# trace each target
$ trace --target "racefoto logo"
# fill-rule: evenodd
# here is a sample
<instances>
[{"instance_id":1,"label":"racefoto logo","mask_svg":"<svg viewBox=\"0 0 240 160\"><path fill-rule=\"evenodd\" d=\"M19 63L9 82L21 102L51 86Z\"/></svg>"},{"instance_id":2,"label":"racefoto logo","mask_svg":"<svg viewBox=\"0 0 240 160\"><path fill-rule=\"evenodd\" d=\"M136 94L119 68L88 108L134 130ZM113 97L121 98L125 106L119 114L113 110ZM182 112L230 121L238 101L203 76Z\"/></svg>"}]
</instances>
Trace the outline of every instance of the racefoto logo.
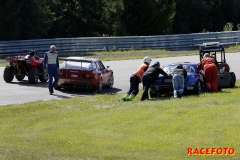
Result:
<instances>
[{"instance_id":1,"label":"racefoto logo","mask_svg":"<svg viewBox=\"0 0 240 160\"><path fill-rule=\"evenodd\" d=\"M190 155L231 155L231 156L235 154L235 152L234 148L187 148L187 154Z\"/></svg>"}]
</instances>

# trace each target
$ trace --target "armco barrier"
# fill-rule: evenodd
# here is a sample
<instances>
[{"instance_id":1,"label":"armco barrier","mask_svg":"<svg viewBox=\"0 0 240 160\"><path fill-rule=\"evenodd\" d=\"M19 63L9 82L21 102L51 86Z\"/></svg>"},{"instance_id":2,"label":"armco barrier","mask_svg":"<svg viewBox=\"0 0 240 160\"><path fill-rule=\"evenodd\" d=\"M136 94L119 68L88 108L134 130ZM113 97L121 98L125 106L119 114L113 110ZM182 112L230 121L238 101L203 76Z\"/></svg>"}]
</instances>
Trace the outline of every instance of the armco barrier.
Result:
<instances>
[{"instance_id":1,"label":"armco barrier","mask_svg":"<svg viewBox=\"0 0 240 160\"><path fill-rule=\"evenodd\" d=\"M37 50L41 55L48 50L50 45L56 45L58 52L62 54L77 53L82 53L82 54L93 51L116 50L142 49L156 49L179 50L185 50L196 49L201 44L207 42L219 42L228 45L232 45L239 44L240 40L240 31L233 31L229 32L218 32L204 33L182 34L163 35L147 36L132 36L110 37L90 37L68 38L42 39L25 40L5 41L0 41L0 56L23 54L22 49L28 49Z\"/></svg>"}]
</instances>

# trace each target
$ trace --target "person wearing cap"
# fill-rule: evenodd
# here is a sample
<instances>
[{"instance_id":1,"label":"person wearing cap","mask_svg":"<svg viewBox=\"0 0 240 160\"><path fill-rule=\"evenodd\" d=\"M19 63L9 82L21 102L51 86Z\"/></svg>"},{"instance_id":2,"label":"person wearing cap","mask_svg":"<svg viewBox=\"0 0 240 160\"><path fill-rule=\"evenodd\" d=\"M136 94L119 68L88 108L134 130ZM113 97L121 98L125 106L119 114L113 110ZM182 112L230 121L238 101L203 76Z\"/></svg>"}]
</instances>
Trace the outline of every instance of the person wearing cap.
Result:
<instances>
[{"instance_id":1,"label":"person wearing cap","mask_svg":"<svg viewBox=\"0 0 240 160\"><path fill-rule=\"evenodd\" d=\"M130 78L130 88L128 92L120 99L123 101L129 101L134 99L138 93L139 91L139 83L143 82L142 81L142 77L144 73L148 68L149 64L150 66L151 61L152 61L150 57L146 56L143 60L143 64L141 64L137 71L132 74Z\"/></svg>"},{"instance_id":2,"label":"person wearing cap","mask_svg":"<svg viewBox=\"0 0 240 160\"><path fill-rule=\"evenodd\" d=\"M59 64L58 55L56 51L56 47L53 45L51 45L49 51L45 53L44 58L44 69L45 73L48 73L49 81L48 79L48 84L49 94L52 95L54 91L53 92L53 88L57 83L59 79L58 70L59 68ZM54 82L53 80L54 77Z\"/></svg>"},{"instance_id":3,"label":"person wearing cap","mask_svg":"<svg viewBox=\"0 0 240 160\"><path fill-rule=\"evenodd\" d=\"M173 69L172 73L173 77L172 80L174 92L174 94L173 92L174 98L181 98L184 91L184 81L187 76L187 72L185 68L183 68L182 64L178 64L176 68Z\"/></svg>"},{"instance_id":4,"label":"person wearing cap","mask_svg":"<svg viewBox=\"0 0 240 160\"><path fill-rule=\"evenodd\" d=\"M209 92L213 92L211 91L217 92L218 90L218 81L217 83L218 77L218 70L217 68L215 59L211 56L210 55L209 53L205 53L203 57L203 58L198 65L198 69L200 70L202 69L204 70L204 74L206 82L206 87L207 87Z\"/></svg>"},{"instance_id":5,"label":"person wearing cap","mask_svg":"<svg viewBox=\"0 0 240 160\"><path fill-rule=\"evenodd\" d=\"M160 68L160 64L158 61L153 64L155 65L150 66L146 71L143 76L142 81L143 79L143 93L141 99L141 101L148 99L149 99L148 95L148 91L150 87L158 78L159 74L161 74L165 76L168 76L168 74Z\"/></svg>"}]
</instances>

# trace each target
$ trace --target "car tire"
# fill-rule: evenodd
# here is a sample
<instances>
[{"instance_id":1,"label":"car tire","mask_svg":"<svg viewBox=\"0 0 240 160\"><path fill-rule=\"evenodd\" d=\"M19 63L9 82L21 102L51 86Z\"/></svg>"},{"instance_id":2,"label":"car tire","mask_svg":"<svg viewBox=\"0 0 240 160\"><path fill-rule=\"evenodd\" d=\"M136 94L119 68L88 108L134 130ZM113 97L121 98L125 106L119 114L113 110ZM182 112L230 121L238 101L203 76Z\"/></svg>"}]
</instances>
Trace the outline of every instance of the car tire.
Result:
<instances>
[{"instance_id":1,"label":"car tire","mask_svg":"<svg viewBox=\"0 0 240 160\"><path fill-rule=\"evenodd\" d=\"M193 89L194 94L199 95L202 93L202 88L201 83L198 79L196 83L195 82L194 91Z\"/></svg>"},{"instance_id":2,"label":"car tire","mask_svg":"<svg viewBox=\"0 0 240 160\"><path fill-rule=\"evenodd\" d=\"M61 90L61 86L58 85L58 82L54 87L55 90Z\"/></svg>"},{"instance_id":3,"label":"car tire","mask_svg":"<svg viewBox=\"0 0 240 160\"><path fill-rule=\"evenodd\" d=\"M34 67L33 67L31 68L30 69L28 75L28 79L30 84L36 84L38 82L39 76L39 72L38 68Z\"/></svg>"},{"instance_id":4,"label":"car tire","mask_svg":"<svg viewBox=\"0 0 240 160\"><path fill-rule=\"evenodd\" d=\"M39 80L42 82L47 82L48 80L48 74L44 73L41 75L39 75Z\"/></svg>"},{"instance_id":5,"label":"car tire","mask_svg":"<svg viewBox=\"0 0 240 160\"><path fill-rule=\"evenodd\" d=\"M154 93L150 90L149 89L149 94L150 98L154 98L158 96L156 95L159 93Z\"/></svg>"},{"instance_id":6,"label":"car tire","mask_svg":"<svg viewBox=\"0 0 240 160\"><path fill-rule=\"evenodd\" d=\"M114 75L112 73L109 80L109 83L108 88L112 88L114 84Z\"/></svg>"},{"instance_id":7,"label":"car tire","mask_svg":"<svg viewBox=\"0 0 240 160\"><path fill-rule=\"evenodd\" d=\"M102 91L103 84L102 83L102 78L100 78L97 88L95 89L96 93L101 93Z\"/></svg>"},{"instance_id":8,"label":"car tire","mask_svg":"<svg viewBox=\"0 0 240 160\"><path fill-rule=\"evenodd\" d=\"M12 66L6 66L3 73L3 77L5 81L5 82L9 83L12 82L12 81L14 77L14 67Z\"/></svg>"},{"instance_id":9,"label":"car tire","mask_svg":"<svg viewBox=\"0 0 240 160\"><path fill-rule=\"evenodd\" d=\"M25 75L21 74L23 75L15 75L15 77L18 81L22 81L25 77Z\"/></svg>"},{"instance_id":10,"label":"car tire","mask_svg":"<svg viewBox=\"0 0 240 160\"><path fill-rule=\"evenodd\" d=\"M236 80L236 77L234 72L230 72L231 78L230 86L228 87L233 88L235 87Z\"/></svg>"}]
</instances>

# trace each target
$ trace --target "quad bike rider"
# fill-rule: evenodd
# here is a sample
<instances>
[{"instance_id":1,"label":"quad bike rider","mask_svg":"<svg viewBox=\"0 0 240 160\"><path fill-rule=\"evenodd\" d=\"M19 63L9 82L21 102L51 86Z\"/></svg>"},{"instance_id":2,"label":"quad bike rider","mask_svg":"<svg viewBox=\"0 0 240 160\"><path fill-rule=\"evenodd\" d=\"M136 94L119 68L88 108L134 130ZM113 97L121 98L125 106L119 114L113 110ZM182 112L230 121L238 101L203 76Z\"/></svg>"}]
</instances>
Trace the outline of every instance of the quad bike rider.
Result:
<instances>
[{"instance_id":1,"label":"quad bike rider","mask_svg":"<svg viewBox=\"0 0 240 160\"><path fill-rule=\"evenodd\" d=\"M25 77L26 76L28 76L28 79L29 83L34 84L35 84L38 82L38 78L41 82L47 82L48 80L48 76L45 72L44 74L43 63L44 59L36 56L37 51L31 50L23 50L29 54L25 56L21 55L13 57L6 57L6 62L7 60L10 64L10 66L6 66L4 70L3 77L6 83L12 82L13 79L15 75L15 77L18 81L22 81Z\"/></svg>"},{"instance_id":2,"label":"quad bike rider","mask_svg":"<svg viewBox=\"0 0 240 160\"><path fill-rule=\"evenodd\" d=\"M221 90L221 88L231 88L235 87L236 79L235 73L234 72L230 72L230 67L226 61L225 54L225 50L223 45L218 42L212 42L208 43L202 43L204 44L200 46L200 53L199 51L200 57L200 61L202 60L205 53L207 53L215 59L215 63L218 69L218 77L217 81L218 85L218 90ZM220 58L217 58L217 56L220 56ZM217 54L218 53L220 54Z\"/></svg>"}]
</instances>

